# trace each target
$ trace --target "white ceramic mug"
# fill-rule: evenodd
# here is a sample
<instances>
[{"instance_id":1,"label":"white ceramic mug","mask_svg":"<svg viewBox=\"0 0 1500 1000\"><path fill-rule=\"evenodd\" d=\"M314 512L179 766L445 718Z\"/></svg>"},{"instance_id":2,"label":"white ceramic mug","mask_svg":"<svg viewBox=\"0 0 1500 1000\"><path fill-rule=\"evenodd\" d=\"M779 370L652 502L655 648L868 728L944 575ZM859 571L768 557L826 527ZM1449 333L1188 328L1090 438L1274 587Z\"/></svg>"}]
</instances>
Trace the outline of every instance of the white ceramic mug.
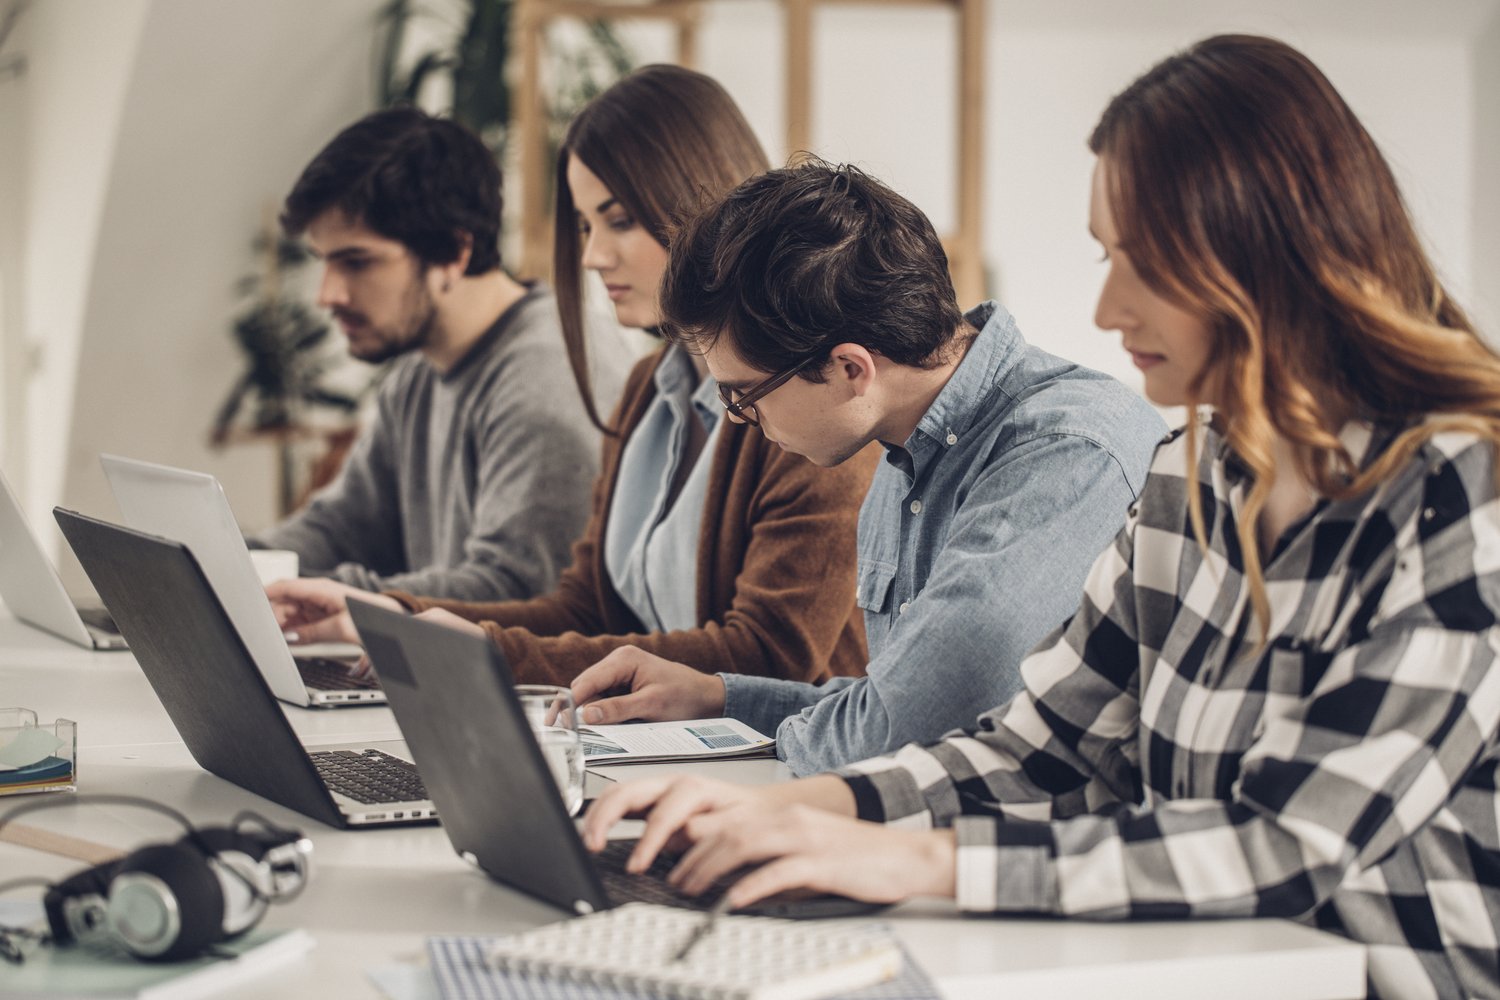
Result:
<instances>
[{"instance_id":1,"label":"white ceramic mug","mask_svg":"<svg viewBox=\"0 0 1500 1000\"><path fill-rule=\"evenodd\" d=\"M297 552L291 550L271 549L250 549L250 557L260 581L263 586L279 580L297 578L299 573L299 557Z\"/></svg>"}]
</instances>

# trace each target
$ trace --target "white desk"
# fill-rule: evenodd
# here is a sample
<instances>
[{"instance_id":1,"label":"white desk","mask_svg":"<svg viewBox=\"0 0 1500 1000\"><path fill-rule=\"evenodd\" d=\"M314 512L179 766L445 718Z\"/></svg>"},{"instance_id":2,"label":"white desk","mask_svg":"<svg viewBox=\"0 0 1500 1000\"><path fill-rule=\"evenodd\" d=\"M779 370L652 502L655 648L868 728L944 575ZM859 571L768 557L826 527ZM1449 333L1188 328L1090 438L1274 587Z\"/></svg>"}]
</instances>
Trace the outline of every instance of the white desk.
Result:
<instances>
[{"instance_id":1,"label":"white desk","mask_svg":"<svg viewBox=\"0 0 1500 1000\"><path fill-rule=\"evenodd\" d=\"M143 795L176 807L199 823L225 823L240 809L253 808L274 821L302 828L315 843L314 875L306 892L292 904L271 909L267 925L306 928L318 942L311 954L226 996L232 998L317 996L321 1000L380 997L364 976L366 968L422 956L425 935L436 933L500 933L527 928L559 917L561 912L496 884L455 857L440 827L353 831L331 829L235 787L197 768L129 653L90 653L20 625L0 612L0 706L32 707L45 722L62 715L79 722L81 790ZM1111 1000L1195 998L1344 998L1364 995L1364 949L1340 938L1284 921L1114 923L962 917L947 903L917 900L884 915L948 998L1109 996ZM127 849L145 842L179 837L169 821L149 811L111 806L79 806L28 815L24 822ZM294 728L309 745L400 738L389 711L381 707L313 711L287 707ZM80 864L0 842L0 879L34 873L56 878L77 870ZM788 772L770 760L694 765L694 769L741 782L780 780ZM607 769L606 774L623 778L646 767ZM0 809L34 798L5 797Z\"/></svg>"}]
</instances>

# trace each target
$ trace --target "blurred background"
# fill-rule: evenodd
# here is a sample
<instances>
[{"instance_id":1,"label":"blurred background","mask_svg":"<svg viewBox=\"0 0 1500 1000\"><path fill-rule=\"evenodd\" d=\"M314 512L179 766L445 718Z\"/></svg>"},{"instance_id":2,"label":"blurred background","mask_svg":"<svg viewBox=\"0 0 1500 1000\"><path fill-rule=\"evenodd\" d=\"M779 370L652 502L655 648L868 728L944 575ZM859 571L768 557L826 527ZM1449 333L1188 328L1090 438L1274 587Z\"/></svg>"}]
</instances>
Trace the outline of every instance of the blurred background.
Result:
<instances>
[{"instance_id":1,"label":"blurred background","mask_svg":"<svg viewBox=\"0 0 1500 1000\"><path fill-rule=\"evenodd\" d=\"M319 455L359 418L342 404L365 399L375 371L349 363L312 301L317 269L274 238L274 211L304 164L343 125L407 90L431 110L473 115L507 168L507 263L519 270L537 251L522 235L522 205L547 205L546 178L523 177L516 102L534 91L545 106L542 134L626 66L678 58L675 21L613 16L601 25L560 18L540 37L537 70L526 76L507 2L452 0L0 0L0 465L40 534L58 549L49 509L56 503L111 518L116 511L96 458L104 451L212 472L222 480L243 528L264 528L302 490ZM961 17L956 3L858 0L810 4L805 123L788 121L788 9L804 0L704 0L697 6L693 64L724 83L776 161L787 157L789 132L827 160L856 162L914 199L944 234L966 228L977 234L979 283L1012 310L1032 343L1140 385L1115 336L1099 333L1090 321L1104 266L1086 228L1091 159L1084 140L1109 97L1159 58L1207 34L1243 30L1278 36L1303 49L1324 69L1384 148L1445 282L1490 338L1500 338L1500 0L983 0L977 52L977 219L958 219ZM78 569L59 557L67 583L81 590Z\"/></svg>"}]
</instances>

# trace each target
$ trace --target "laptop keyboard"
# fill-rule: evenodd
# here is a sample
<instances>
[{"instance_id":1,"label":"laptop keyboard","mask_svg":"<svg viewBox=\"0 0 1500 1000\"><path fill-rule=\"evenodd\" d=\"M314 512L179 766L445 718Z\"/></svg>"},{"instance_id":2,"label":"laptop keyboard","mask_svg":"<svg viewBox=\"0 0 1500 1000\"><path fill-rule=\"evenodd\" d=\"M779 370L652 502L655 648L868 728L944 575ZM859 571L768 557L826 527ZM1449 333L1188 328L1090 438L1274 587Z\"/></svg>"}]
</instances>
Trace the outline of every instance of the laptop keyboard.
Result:
<instances>
[{"instance_id":1,"label":"laptop keyboard","mask_svg":"<svg viewBox=\"0 0 1500 1000\"><path fill-rule=\"evenodd\" d=\"M416 769L411 763L373 749L362 750L316 751L309 753L320 776L331 789L364 804L390 803L427 800L428 794Z\"/></svg>"},{"instance_id":2,"label":"laptop keyboard","mask_svg":"<svg viewBox=\"0 0 1500 1000\"><path fill-rule=\"evenodd\" d=\"M352 674L347 662L335 659L318 657L293 657L306 687L318 690L378 690L380 686L377 678L372 673L361 676Z\"/></svg>"},{"instance_id":3,"label":"laptop keyboard","mask_svg":"<svg viewBox=\"0 0 1500 1000\"><path fill-rule=\"evenodd\" d=\"M667 877L679 859L678 855L660 852L645 872L637 874L625 872L625 864L637 840L611 840L602 852L594 856L594 861L608 896L618 902L648 902L698 910L710 908L742 872L732 873L698 896L685 895L667 882Z\"/></svg>"}]
</instances>

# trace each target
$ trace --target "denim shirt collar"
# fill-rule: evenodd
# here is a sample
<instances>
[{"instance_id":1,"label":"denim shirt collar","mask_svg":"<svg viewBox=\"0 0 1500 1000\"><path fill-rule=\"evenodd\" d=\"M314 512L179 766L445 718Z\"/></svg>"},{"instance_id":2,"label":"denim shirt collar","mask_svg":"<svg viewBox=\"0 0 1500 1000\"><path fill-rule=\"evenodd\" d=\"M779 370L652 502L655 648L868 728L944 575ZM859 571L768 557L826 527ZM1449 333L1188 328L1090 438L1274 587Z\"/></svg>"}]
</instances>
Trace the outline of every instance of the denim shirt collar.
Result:
<instances>
[{"instance_id":1,"label":"denim shirt collar","mask_svg":"<svg viewBox=\"0 0 1500 1000\"><path fill-rule=\"evenodd\" d=\"M992 300L980 304L965 314L965 320L978 332L964 357L902 447L886 446L886 460L914 481L920 479L928 468L946 449L959 442L989 408L992 395L998 390L1004 372L1014 364L1016 355L1022 344L1016 322L1004 307Z\"/></svg>"},{"instance_id":2,"label":"denim shirt collar","mask_svg":"<svg viewBox=\"0 0 1500 1000\"><path fill-rule=\"evenodd\" d=\"M705 375L689 393L688 389L698 377L687 351L675 344L668 347L653 374L653 378L659 395L663 398L673 400L685 397L690 398L693 408L706 430L712 431L723 412L723 407L719 400L718 385L711 375Z\"/></svg>"}]
</instances>

